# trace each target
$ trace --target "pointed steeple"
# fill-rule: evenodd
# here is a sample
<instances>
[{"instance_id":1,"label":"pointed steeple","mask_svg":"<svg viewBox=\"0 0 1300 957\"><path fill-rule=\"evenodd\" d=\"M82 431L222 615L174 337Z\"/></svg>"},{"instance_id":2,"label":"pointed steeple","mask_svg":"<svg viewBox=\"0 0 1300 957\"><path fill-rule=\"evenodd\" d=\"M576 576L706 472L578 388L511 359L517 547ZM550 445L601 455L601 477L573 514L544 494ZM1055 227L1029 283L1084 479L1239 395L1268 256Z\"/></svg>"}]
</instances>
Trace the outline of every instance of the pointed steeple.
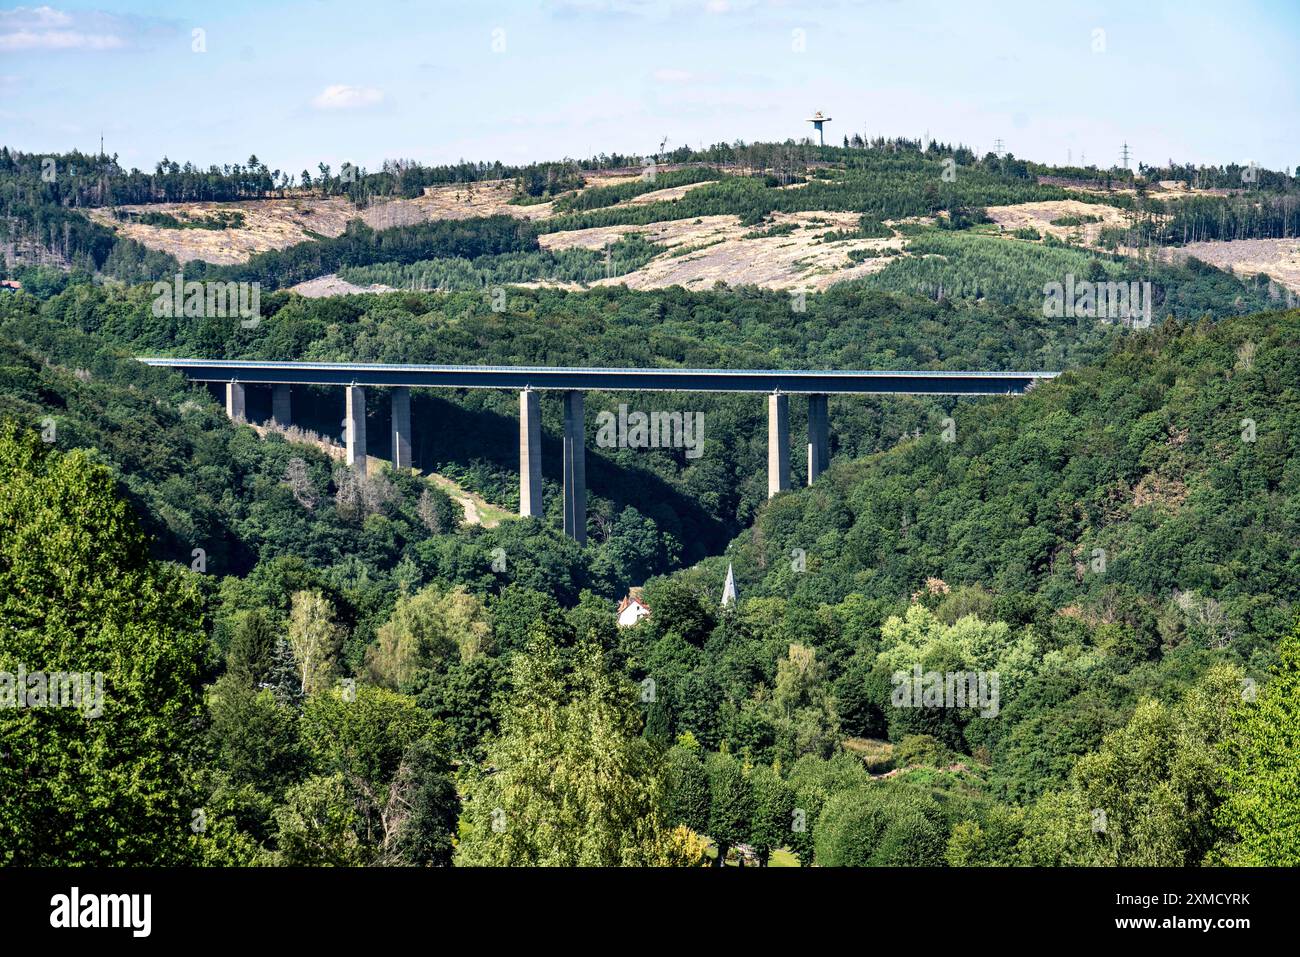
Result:
<instances>
[{"instance_id":1,"label":"pointed steeple","mask_svg":"<svg viewBox=\"0 0 1300 957\"><path fill-rule=\"evenodd\" d=\"M721 606L726 607L735 603L737 596L733 568L729 562L721 600Z\"/></svg>"}]
</instances>

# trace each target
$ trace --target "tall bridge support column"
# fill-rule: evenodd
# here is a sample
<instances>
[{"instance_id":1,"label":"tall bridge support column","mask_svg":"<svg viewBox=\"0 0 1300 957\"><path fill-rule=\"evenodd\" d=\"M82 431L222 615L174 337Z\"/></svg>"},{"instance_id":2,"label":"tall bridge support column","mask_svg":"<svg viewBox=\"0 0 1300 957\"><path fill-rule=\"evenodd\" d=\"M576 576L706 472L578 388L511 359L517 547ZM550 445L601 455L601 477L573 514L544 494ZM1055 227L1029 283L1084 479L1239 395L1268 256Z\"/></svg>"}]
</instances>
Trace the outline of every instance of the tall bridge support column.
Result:
<instances>
[{"instance_id":1,"label":"tall bridge support column","mask_svg":"<svg viewBox=\"0 0 1300 957\"><path fill-rule=\"evenodd\" d=\"M790 488L788 406L788 396L781 393L775 393L768 396L768 498Z\"/></svg>"},{"instance_id":2,"label":"tall bridge support column","mask_svg":"<svg viewBox=\"0 0 1300 957\"><path fill-rule=\"evenodd\" d=\"M563 484L564 494L564 534L581 544L586 544L586 515L584 394L580 391L564 392Z\"/></svg>"},{"instance_id":3,"label":"tall bridge support column","mask_svg":"<svg viewBox=\"0 0 1300 957\"><path fill-rule=\"evenodd\" d=\"M273 384L272 389L272 423L280 427L288 427L291 423L291 386L287 384Z\"/></svg>"},{"instance_id":4,"label":"tall bridge support column","mask_svg":"<svg viewBox=\"0 0 1300 957\"><path fill-rule=\"evenodd\" d=\"M408 469L412 467L411 426L411 400L409 388L403 387L392 388L391 399L392 463L394 470Z\"/></svg>"},{"instance_id":5,"label":"tall bridge support column","mask_svg":"<svg viewBox=\"0 0 1300 957\"><path fill-rule=\"evenodd\" d=\"M520 441L519 445L520 467L520 516L542 516L541 436L541 421L539 393L529 389L520 392Z\"/></svg>"},{"instance_id":6,"label":"tall bridge support column","mask_svg":"<svg viewBox=\"0 0 1300 957\"><path fill-rule=\"evenodd\" d=\"M226 412L231 421L242 421L246 419L246 403L245 386L235 381L226 382Z\"/></svg>"},{"instance_id":7,"label":"tall bridge support column","mask_svg":"<svg viewBox=\"0 0 1300 957\"><path fill-rule=\"evenodd\" d=\"M829 440L828 397L824 394L813 394L808 397L808 435L807 484L811 486L817 477L829 467Z\"/></svg>"},{"instance_id":8,"label":"tall bridge support column","mask_svg":"<svg viewBox=\"0 0 1300 957\"><path fill-rule=\"evenodd\" d=\"M366 445L365 394L364 388L356 386L345 387L346 402L345 416L346 462L351 468L364 472L366 467Z\"/></svg>"}]
</instances>

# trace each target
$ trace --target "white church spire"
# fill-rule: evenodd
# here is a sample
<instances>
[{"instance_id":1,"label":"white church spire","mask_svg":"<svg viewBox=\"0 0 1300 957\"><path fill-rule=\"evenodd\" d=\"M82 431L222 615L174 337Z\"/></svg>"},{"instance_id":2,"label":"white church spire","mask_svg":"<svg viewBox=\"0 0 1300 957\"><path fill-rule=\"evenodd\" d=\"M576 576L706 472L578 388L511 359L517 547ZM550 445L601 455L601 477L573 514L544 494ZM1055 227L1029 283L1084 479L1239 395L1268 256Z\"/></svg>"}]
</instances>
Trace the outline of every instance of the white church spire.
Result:
<instances>
[{"instance_id":1,"label":"white church spire","mask_svg":"<svg viewBox=\"0 0 1300 957\"><path fill-rule=\"evenodd\" d=\"M731 563L729 563L721 600L721 606L726 607L735 603L737 596L733 569Z\"/></svg>"}]
</instances>

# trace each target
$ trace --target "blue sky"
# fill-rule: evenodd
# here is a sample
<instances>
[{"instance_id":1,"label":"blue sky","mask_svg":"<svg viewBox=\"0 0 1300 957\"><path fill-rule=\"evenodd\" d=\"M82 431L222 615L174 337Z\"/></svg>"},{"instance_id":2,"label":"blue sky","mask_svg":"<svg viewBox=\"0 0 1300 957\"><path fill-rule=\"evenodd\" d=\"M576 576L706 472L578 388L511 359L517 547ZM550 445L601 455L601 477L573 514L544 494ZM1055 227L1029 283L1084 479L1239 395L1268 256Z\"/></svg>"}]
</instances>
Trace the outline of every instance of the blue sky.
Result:
<instances>
[{"instance_id":1,"label":"blue sky","mask_svg":"<svg viewBox=\"0 0 1300 957\"><path fill-rule=\"evenodd\" d=\"M97 147L100 134L125 165L149 168L162 156L208 164L244 160L250 153L287 172L350 161L374 170L384 158L532 160L607 151L652 153L665 136L670 145L802 137L815 110L829 114L828 143L854 131L960 141L986 152L999 137L1014 154L1044 161L1114 163L1126 139L1136 161L1255 162L1273 168L1300 166L1300 4L1293 2L957 2L885 0L539 0L531 2L269 0L68 2L0 8L0 142L33 152ZM194 52L196 28L206 52Z\"/></svg>"}]
</instances>

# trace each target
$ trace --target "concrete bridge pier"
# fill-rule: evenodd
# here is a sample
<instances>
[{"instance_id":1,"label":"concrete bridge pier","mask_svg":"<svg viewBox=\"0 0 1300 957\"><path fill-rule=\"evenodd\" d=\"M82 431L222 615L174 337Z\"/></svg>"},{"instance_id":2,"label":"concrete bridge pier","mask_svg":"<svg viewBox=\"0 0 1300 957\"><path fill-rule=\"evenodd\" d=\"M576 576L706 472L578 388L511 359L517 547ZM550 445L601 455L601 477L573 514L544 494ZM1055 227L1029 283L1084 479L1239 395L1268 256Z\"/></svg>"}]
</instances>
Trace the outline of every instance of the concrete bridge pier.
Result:
<instances>
[{"instance_id":1,"label":"concrete bridge pier","mask_svg":"<svg viewBox=\"0 0 1300 957\"><path fill-rule=\"evenodd\" d=\"M565 535L582 544L586 544L586 509L584 420L584 394L580 391L566 391L564 395L563 478L564 500L563 524Z\"/></svg>"},{"instance_id":2,"label":"concrete bridge pier","mask_svg":"<svg viewBox=\"0 0 1300 957\"><path fill-rule=\"evenodd\" d=\"M392 388L391 396L392 463L394 470L409 469L413 466L411 439L411 400L409 388L403 387Z\"/></svg>"},{"instance_id":3,"label":"concrete bridge pier","mask_svg":"<svg viewBox=\"0 0 1300 957\"><path fill-rule=\"evenodd\" d=\"M346 386L345 391L345 415L346 463L352 468L364 473L366 466L366 446L365 393L364 388L357 386Z\"/></svg>"},{"instance_id":4,"label":"concrete bridge pier","mask_svg":"<svg viewBox=\"0 0 1300 957\"><path fill-rule=\"evenodd\" d=\"M272 389L272 424L281 427L288 427L291 423L291 386L287 384L273 384Z\"/></svg>"},{"instance_id":5,"label":"concrete bridge pier","mask_svg":"<svg viewBox=\"0 0 1300 957\"><path fill-rule=\"evenodd\" d=\"M246 398L244 385L235 381L227 381L226 386L226 412L231 421L241 421L246 419Z\"/></svg>"},{"instance_id":6,"label":"concrete bridge pier","mask_svg":"<svg viewBox=\"0 0 1300 957\"><path fill-rule=\"evenodd\" d=\"M520 468L520 516L542 516L541 434L541 421L539 393L526 387L520 394L520 441L519 446Z\"/></svg>"},{"instance_id":7,"label":"concrete bridge pier","mask_svg":"<svg viewBox=\"0 0 1300 957\"><path fill-rule=\"evenodd\" d=\"M790 489L788 405L788 398L786 394L777 392L768 396L768 494L770 499L779 492Z\"/></svg>"},{"instance_id":8,"label":"concrete bridge pier","mask_svg":"<svg viewBox=\"0 0 1300 957\"><path fill-rule=\"evenodd\" d=\"M808 398L808 435L807 484L811 486L817 477L827 469L829 464L829 441L828 396L824 394L811 394Z\"/></svg>"}]
</instances>

